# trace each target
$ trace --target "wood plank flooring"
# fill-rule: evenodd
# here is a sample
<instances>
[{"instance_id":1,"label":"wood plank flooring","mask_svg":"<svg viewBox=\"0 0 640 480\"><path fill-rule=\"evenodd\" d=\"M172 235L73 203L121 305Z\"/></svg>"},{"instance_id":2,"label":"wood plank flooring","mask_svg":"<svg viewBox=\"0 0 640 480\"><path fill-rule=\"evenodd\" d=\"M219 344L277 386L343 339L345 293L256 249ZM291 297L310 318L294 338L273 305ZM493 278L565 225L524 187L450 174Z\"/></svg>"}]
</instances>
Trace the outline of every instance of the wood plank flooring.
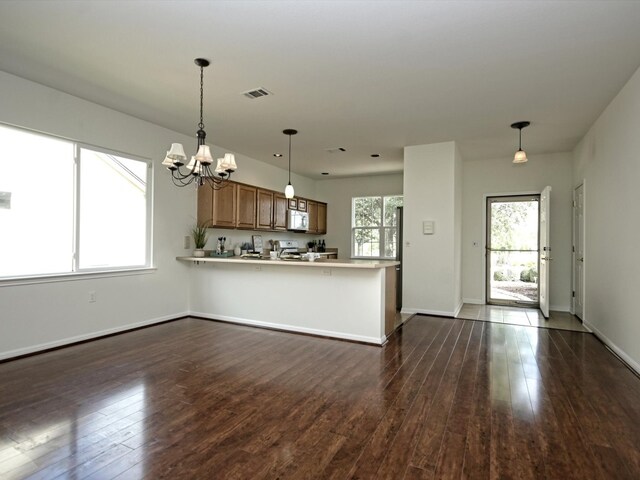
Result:
<instances>
[{"instance_id":1,"label":"wood plank flooring","mask_svg":"<svg viewBox=\"0 0 640 480\"><path fill-rule=\"evenodd\" d=\"M185 319L7 363L0 364L0 478L181 479L304 479L308 478L355 479L622 479L640 478L640 380L604 348L591 334L467 320L414 316L383 348L194 319Z\"/></svg>"}]
</instances>

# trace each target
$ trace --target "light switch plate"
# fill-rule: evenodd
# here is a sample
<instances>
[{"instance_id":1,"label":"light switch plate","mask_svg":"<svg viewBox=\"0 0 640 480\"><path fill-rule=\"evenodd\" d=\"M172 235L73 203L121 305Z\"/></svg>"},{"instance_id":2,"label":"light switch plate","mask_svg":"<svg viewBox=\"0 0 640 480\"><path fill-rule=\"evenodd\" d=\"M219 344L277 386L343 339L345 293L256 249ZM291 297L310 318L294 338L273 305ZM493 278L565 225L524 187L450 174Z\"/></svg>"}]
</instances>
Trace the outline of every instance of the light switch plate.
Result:
<instances>
[{"instance_id":1,"label":"light switch plate","mask_svg":"<svg viewBox=\"0 0 640 480\"><path fill-rule=\"evenodd\" d=\"M434 234L435 228L435 226L434 221L428 220L430 221L423 221L423 234L426 235L430 235Z\"/></svg>"}]
</instances>

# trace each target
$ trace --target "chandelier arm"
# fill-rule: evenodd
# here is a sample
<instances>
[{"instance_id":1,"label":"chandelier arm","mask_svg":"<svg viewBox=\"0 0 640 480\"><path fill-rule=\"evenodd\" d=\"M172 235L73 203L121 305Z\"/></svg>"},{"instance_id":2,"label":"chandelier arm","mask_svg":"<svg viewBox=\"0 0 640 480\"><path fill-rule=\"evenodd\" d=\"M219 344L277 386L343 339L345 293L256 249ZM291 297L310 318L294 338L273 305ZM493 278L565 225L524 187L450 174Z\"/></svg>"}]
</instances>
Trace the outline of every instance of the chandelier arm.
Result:
<instances>
[{"instance_id":1,"label":"chandelier arm","mask_svg":"<svg viewBox=\"0 0 640 480\"><path fill-rule=\"evenodd\" d=\"M181 181L190 177L194 175L195 168L195 164L192 169L187 171L187 173L183 173L180 168L181 167L178 167L174 170L172 170L172 177L181 180ZM188 182L187 184L188 184L192 182Z\"/></svg>"},{"instance_id":2,"label":"chandelier arm","mask_svg":"<svg viewBox=\"0 0 640 480\"><path fill-rule=\"evenodd\" d=\"M172 175L172 180L174 184L175 185L179 187L183 187L188 185L192 183L194 178L194 177L186 181L185 182L186 177L180 178L182 177L176 177Z\"/></svg>"}]
</instances>

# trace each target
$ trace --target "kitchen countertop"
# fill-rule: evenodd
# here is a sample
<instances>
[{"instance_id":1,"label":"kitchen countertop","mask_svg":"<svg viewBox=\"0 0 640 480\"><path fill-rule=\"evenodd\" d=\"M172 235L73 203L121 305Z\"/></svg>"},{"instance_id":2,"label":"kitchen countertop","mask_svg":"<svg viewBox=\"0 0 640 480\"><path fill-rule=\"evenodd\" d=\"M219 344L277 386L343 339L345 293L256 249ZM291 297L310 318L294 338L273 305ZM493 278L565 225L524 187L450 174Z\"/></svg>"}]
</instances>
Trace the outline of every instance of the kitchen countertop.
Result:
<instances>
[{"instance_id":1,"label":"kitchen countertop","mask_svg":"<svg viewBox=\"0 0 640 480\"><path fill-rule=\"evenodd\" d=\"M198 263L252 264L280 266L310 267L313 268L349 268L372 269L386 268L392 266L399 265L399 261L389 260L352 260L330 259L318 259L312 262L300 260L287 260L283 259L273 260L265 258L253 258L231 257L226 258L182 256L183 257L176 257L177 260L184 261L190 261Z\"/></svg>"}]
</instances>

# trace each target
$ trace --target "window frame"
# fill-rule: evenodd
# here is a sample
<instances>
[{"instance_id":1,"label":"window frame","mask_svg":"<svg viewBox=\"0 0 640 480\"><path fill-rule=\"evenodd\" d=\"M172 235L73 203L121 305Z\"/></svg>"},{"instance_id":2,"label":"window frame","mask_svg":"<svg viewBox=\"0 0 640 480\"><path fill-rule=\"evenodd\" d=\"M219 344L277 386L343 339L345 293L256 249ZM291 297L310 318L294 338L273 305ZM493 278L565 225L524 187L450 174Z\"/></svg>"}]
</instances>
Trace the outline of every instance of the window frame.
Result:
<instances>
[{"instance_id":1,"label":"window frame","mask_svg":"<svg viewBox=\"0 0 640 480\"><path fill-rule=\"evenodd\" d=\"M81 278L96 278L106 276L124 276L148 273L157 270L153 265L153 201L154 169L153 161L150 159L116 150L98 146L60 136L0 122L0 127L17 130L36 136L51 138L71 144L73 151L73 228L72 261L70 270L58 272L0 276L0 286L8 286L73 280ZM80 151L84 149L116 156L135 161L141 162L146 165L145 210L145 264L88 268L79 268L80 242L80 216L81 209L80 198L82 177L81 172L82 164Z\"/></svg>"},{"instance_id":2,"label":"window frame","mask_svg":"<svg viewBox=\"0 0 640 480\"><path fill-rule=\"evenodd\" d=\"M366 259L389 260L395 259L397 257L377 256L359 256L355 254L355 232L358 230L363 230L378 231L379 247L380 252L384 253L385 247L386 231L395 229L397 231L398 225L392 226L385 225L385 199L392 197L403 197L403 194L389 194L387 195L368 195L352 197L351 202L351 217L350 254L350 258L355 259ZM356 210L355 208L356 200L361 199L373 199L371 198L380 199L382 207L381 209L380 224L379 226L364 227L355 225L355 216Z\"/></svg>"}]
</instances>

